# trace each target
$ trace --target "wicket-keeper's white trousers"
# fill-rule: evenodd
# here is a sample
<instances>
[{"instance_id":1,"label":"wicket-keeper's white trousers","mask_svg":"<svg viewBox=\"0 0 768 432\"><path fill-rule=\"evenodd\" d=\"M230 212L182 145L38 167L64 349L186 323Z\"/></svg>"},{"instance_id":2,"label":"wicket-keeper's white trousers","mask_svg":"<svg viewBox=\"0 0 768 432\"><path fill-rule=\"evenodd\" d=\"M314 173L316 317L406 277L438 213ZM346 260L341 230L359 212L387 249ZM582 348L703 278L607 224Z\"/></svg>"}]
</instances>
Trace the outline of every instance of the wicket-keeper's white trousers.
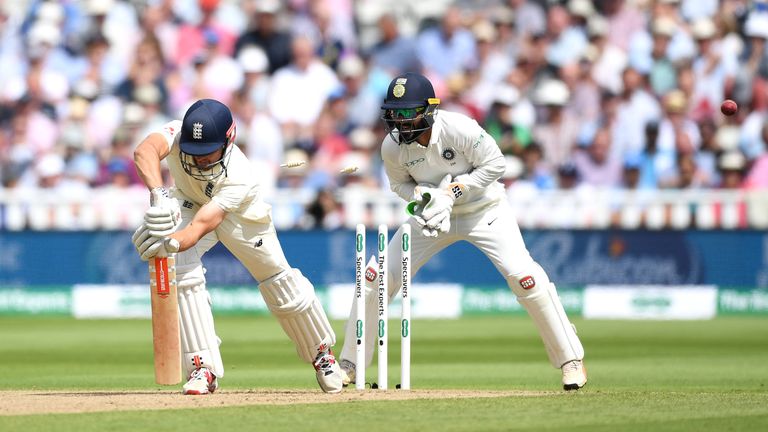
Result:
<instances>
[{"instance_id":1,"label":"wicket-keeper's white trousers","mask_svg":"<svg viewBox=\"0 0 768 432\"><path fill-rule=\"evenodd\" d=\"M424 237L418 224L412 217L408 222L411 226L412 278L430 258L453 243L464 240L475 246L488 257L531 317L539 332L552 366L558 368L569 361L583 358L584 350L573 326L567 318L555 288L544 270L530 255L526 247L512 209L505 200L475 213L452 215L450 232L440 234L436 237ZM377 282L366 281L366 364L371 364L376 339L377 299ZM345 330L345 337L341 358L355 363L356 355L356 326L357 314L353 304ZM400 291L400 260L388 257L388 288L390 300ZM390 254L401 251L401 228L391 239L388 248ZM418 288L411 288L411 295L417 295ZM413 337L417 344L419 332L415 332ZM461 266L461 261L450 265ZM466 268L470 274L472 269Z\"/></svg>"}]
</instances>

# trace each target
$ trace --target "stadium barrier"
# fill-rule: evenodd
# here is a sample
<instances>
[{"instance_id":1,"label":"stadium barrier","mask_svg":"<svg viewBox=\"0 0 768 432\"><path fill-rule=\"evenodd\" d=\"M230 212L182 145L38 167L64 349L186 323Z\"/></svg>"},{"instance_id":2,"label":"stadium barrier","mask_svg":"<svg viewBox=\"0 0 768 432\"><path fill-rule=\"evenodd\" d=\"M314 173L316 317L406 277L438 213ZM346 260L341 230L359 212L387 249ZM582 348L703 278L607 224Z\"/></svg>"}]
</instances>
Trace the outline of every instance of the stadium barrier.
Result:
<instances>
[{"instance_id":1,"label":"stadium barrier","mask_svg":"<svg viewBox=\"0 0 768 432\"><path fill-rule=\"evenodd\" d=\"M517 212L520 226L524 229L662 229L768 229L768 191L722 190L637 190L581 188L573 191L555 190L544 191L513 186L508 192L508 200ZM97 190L0 189L0 230L14 231L31 230L133 230L140 222L148 203L147 192L141 188ZM352 186L335 191L343 210L343 226L352 230L357 223L363 222L370 226L385 224L393 228L406 219L405 203L391 192ZM313 190L279 189L265 198L273 207L273 219L278 230L304 227L305 209L315 198Z\"/></svg>"}]
</instances>

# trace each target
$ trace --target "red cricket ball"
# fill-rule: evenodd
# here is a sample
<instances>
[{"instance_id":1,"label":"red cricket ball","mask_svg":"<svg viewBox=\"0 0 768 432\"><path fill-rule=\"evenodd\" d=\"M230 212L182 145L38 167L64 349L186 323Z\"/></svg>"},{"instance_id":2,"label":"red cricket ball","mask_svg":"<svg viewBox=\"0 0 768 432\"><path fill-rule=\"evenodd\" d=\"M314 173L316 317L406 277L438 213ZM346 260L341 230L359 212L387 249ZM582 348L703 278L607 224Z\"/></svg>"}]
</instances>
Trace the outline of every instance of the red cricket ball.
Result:
<instances>
[{"instance_id":1,"label":"red cricket ball","mask_svg":"<svg viewBox=\"0 0 768 432\"><path fill-rule=\"evenodd\" d=\"M726 99L728 100L723 101L720 108L722 113L725 115L730 116L734 114L738 111L738 106L736 102L730 99Z\"/></svg>"}]
</instances>

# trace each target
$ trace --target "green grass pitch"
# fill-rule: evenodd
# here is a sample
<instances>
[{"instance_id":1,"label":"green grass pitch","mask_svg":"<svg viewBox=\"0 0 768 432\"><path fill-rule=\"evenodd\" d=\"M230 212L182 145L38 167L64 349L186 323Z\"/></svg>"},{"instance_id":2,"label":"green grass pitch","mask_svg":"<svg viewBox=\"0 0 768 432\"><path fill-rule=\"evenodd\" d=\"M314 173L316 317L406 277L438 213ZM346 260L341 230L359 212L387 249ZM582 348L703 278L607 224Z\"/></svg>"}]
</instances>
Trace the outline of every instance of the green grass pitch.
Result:
<instances>
[{"instance_id":1,"label":"green grass pitch","mask_svg":"<svg viewBox=\"0 0 768 432\"><path fill-rule=\"evenodd\" d=\"M519 390L522 396L485 398L352 401L340 403L235 406L158 410L0 416L0 431L139 431L182 430L231 431L240 430L417 431L565 431L755 431L768 429L768 319L760 317L726 317L708 321L601 321L574 319L586 349L589 383L585 389L567 393L561 390L559 371L550 367L535 329L527 317L492 316L448 321L414 320L412 332L412 385L414 389ZM48 317L32 318L0 317L0 391L103 391L147 393L170 391L153 383L150 321L146 320L79 320ZM217 317L217 330L224 341L222 348L227 374L221 382L223 392L239 390L318 389L310 366L300 362L292 345L272 317ZM390 388L399 378L399 341L393 334L390 344ZM332 323L341 338L343 322ZM368 369L368 381L375 380L375 368Z\"/></svg>"}]
</instances>

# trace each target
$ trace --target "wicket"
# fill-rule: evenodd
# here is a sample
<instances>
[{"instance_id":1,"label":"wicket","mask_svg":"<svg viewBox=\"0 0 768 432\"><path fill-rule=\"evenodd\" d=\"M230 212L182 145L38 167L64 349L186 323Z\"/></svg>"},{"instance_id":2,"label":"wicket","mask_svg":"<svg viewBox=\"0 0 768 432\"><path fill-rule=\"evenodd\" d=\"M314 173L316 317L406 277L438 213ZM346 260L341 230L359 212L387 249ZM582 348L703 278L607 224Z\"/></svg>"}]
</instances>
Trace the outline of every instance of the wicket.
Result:
<instances>
[{"instance_id":1,"label":"wicket","mask_svg":"<svg viewBox=\"0 0 768 432\"><path fill-rule=\"evenodd\" d=\"M388 388L388 378L387 374L388 362L388 327L387 323L389 302L387 276L388 229L386 225L379 225L377 238L378 288L376 292L378 301L378 384L378 388L384 390ZM401 325L401 382L397 388L410 390L410 363L411 307L409 291L411 280L411 225L403 224L401 228L401 235L400 266L402 273L400 278L402 298ZM365 303L364 272L366 249L365 235L366 231L365 225L357 224L356 231L355 308L357 313L356 332L356 390L365 390Z\"/></svg>"}]
</instances>

